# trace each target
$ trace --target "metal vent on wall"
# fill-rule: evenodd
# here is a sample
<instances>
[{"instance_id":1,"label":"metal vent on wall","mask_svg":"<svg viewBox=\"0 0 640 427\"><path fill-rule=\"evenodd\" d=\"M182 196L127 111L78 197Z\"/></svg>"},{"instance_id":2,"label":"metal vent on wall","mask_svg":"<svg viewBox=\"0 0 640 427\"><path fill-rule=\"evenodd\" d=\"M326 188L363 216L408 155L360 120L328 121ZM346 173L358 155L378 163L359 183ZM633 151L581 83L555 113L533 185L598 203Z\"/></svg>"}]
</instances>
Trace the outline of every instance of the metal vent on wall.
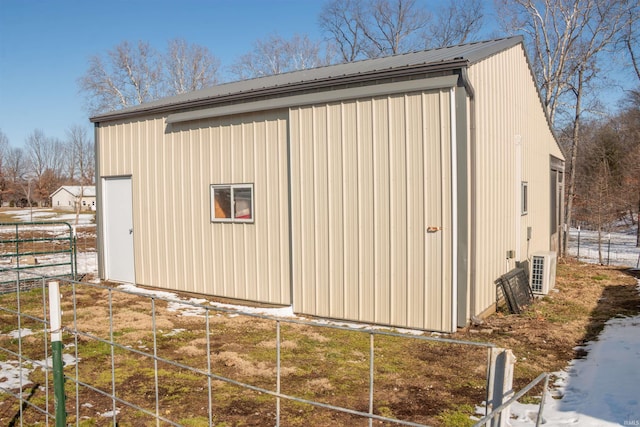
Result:
<instances>
[{"instance_id":1,"label":"metal vent on wall","mask_svg":"<svg viewBox=\"0 0 640 427\"><path fill-rule=\"evenodd\" d=\"M530 278L530 284L532 292L536 294L547 294L555 286L556 266L556 261L557 257L555 252L540 252L532 254L532 258Z\"/></svg>"}]
</instances>

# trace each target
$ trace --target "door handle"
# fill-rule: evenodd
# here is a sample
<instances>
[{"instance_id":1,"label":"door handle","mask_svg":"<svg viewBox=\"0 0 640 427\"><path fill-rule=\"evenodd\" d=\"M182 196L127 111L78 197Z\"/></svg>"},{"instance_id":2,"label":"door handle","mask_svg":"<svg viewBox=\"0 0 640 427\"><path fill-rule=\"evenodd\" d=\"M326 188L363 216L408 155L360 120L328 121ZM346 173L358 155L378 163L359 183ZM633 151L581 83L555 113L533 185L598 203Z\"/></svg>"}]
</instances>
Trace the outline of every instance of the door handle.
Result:
<instances>
[{"instance_id":1,"label":"door handle","mask_svg":"<svg viewBox=\"0 0 640 427\"><path fill-rule=\"evenodd\" d=\"M130 228L129 230L129 234L132 234L133 232L133 228Z\"/></svg>"}]
</instances>

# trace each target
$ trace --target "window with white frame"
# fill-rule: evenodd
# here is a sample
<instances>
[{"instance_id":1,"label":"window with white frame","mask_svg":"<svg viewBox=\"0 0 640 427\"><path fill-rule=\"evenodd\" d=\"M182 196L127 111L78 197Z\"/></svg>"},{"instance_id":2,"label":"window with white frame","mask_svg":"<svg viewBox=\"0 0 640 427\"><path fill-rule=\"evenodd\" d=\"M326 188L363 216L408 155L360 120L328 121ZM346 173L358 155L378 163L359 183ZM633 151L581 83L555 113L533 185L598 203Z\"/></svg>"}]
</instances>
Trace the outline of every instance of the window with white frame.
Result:
<instances>
[{"instance_id":1,"label":"window with white frame","mask_svg":"<svg viewBox=\"0 0 640 427\"><path fill-rule=\"evenodd\" d=\"M525 216L528 212L528 182L523 181L521 184L521 214Z\"/></svg>"},{"instance_id":2,"label":"window with white frame","mask_svg":"<svg viewBox=\"0 0 640 427\"><path fill-rule=\"evenodd\" d=\"M211 187L211 222L226 222L249 223L254 221L253 184L213 184Z\"/></svg>"}]
</instances>

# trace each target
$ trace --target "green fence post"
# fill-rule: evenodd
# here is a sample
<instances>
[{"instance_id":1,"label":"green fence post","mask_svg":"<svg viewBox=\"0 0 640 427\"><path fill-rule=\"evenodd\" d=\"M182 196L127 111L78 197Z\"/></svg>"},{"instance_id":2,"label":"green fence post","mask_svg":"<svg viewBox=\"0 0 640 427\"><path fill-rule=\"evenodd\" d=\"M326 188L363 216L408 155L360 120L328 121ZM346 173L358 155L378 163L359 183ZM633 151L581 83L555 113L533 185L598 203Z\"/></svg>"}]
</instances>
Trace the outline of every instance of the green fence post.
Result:
<instances>
[{"instance_id":1,"label":"green fence post","mask_svg":"<svg viewBox=\"0 0 640 427\"><path fill-rule=\"evenodd\" d=\"M64 378L62 352L63 347L62 342L59 282L53 281L49 283L49 296L50 318L53 368L54 391L55 427L66 427L66 414L64 384Z\"/></svg>"}]
</instances>

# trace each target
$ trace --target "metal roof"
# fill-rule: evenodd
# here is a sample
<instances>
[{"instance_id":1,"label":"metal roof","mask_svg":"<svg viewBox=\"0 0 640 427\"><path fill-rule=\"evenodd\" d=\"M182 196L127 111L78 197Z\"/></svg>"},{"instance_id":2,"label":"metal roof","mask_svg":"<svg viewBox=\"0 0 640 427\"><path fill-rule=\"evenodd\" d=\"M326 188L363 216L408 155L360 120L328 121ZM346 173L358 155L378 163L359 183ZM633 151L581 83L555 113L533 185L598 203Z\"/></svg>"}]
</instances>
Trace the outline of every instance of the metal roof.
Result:
<instances>
[{"instance_id":1,"label":"metal roof","mask_svg":"<svg viewBox=\"0 0 640 427\"><path fill-rule=\"evenodd\" d=\"M199 90L154 101L91 117L91 122L97 122L132 116L144 113L160 112L208 105L217 101L234 100L256 96L264 96L285 91L299 90L364 79L380 78L387 74L398 74L407 73L418 68L422 71L456 69L476 63L522 42L522 35L504 38L471 43L441 48L333 65L222 84Z\"/></svg>"},{"instance_id":2,"label":"metal roof","mask_svg":"<svg viewBox=\"0 0 640 427\"><path fill-rule=\"evenodd\" d=\"M86 185L88 186L61 186L50 195L52 196L61 191L64 190L71 194L71 195L75 197L79 197L82 191L84 197L96 197L96 191L95 186Z\"/></svg>"}]
</instances>

